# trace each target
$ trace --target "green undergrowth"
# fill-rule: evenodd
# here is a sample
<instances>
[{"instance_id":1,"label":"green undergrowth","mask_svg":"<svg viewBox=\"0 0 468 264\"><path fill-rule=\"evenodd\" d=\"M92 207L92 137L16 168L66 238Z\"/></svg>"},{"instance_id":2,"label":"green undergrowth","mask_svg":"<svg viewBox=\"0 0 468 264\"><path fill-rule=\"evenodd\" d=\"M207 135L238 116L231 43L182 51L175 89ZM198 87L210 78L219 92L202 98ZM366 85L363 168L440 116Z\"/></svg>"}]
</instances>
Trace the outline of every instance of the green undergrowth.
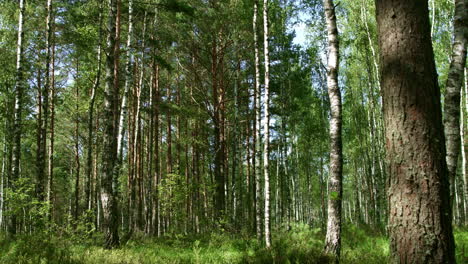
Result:
<instances>
[{"instance_id":1,"label":"green undergrowth","mask_svg":"<svg viewBox=\"0 0 468 264\"><path fill-rule=\"evenodd\" d=\"M129 240L118 249L106 250L101 247L102 236L98 234L85 239L67 235L66 237L44 233L39 234L18 236L14 239L10 239L4 236L0 236L0 263L24 263L39 264L43 263L62 264L164 264L235 263L287 263L291 264L328 263L327 258L322 254L324 235L319 229L311 229L306 225L293 225L287 230L275 230L272 248L267 250L258 240L247 236L238 234L214 233L201 236L181 236L158 238L148 238L140 237ZM388 240L384 234L363 228L348 225L343 228L342 263L387 263L389 254ZM468 229L456 229L455 236L457 247L457 257L458 263L468 263Z\"/></svg>"}]
</instances>

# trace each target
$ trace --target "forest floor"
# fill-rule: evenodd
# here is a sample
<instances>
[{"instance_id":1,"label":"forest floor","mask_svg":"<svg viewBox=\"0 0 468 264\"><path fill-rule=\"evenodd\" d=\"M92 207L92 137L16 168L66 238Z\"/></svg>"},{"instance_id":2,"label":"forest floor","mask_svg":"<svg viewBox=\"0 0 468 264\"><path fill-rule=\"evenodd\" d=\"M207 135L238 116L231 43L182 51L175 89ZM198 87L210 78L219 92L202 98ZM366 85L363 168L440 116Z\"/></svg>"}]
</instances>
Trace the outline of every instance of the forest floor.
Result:
<instances>
[{"instance_id":1,"label":"forest floor","mask_svg":"<svg viewBox=\"0 0 468 264\"><path fill-rule=\"evenodd\" d=\"M152 239L148 238L137 238L130 240L119 248L111 250L104 250L100 245L102 237L98 235L92 238L84 238L77 235L73 235L66 238L49 234L29 236L25 235L12 240L5 237L0 237L0 263L25 263L38 264L42 263L79 264L131 264L212 263L303 263L327 263L326 259L320 254L323 247L324 234L318 229L311 229L304 225L296 225L289 231L277 231L273 238L273 245L271 250L264 249L258 240L237 234L233 235L218 233L197 237L187 236ZM347 226L343 228L342 263L376 264L387 263L389 254L388 240L384 234L357 228L353 226ZM468 228L455 230L457 263L468 263Z\"/></svg>"}]
</instances>

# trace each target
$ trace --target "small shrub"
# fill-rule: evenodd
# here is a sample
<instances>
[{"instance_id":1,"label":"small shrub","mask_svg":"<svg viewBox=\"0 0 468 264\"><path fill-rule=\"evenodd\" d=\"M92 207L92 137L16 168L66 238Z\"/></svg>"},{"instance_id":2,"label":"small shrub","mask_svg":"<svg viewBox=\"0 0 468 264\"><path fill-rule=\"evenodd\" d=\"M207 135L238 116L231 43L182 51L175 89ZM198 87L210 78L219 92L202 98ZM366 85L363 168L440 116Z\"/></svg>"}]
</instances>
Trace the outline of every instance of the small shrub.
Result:
<instances>
[{"instance_id":1,"label":"small shrub","mask_svg":"<svg viewBox=\"0 0 468 264\"><path fill-rule=\"evenodd\" d=\"M2 246L3 250L0 256L0 263L10 264L11 263L18 264L22 263L27 264L45 263L56 264L70 264L75 263L72 259L72 255L67 242L58 238L54 237L49 234L41 232L33 235L23 235L19 236L14 240L10 240L7 245Z\"/></svg>"}]
</instances>

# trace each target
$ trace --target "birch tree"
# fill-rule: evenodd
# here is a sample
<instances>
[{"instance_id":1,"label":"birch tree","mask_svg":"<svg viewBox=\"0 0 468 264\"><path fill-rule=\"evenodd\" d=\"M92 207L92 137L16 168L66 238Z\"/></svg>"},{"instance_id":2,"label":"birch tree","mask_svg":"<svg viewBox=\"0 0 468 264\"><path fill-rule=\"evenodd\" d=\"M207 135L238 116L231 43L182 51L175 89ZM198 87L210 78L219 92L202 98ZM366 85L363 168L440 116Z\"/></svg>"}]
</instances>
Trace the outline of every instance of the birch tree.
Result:
<instances>
[{"instance_id":1,"label":"birch tree","mask_svg":"<svg viewBox=\"0 0 468 264\"><path fill-rule=\"evenodd\" d=\"M264 30L264 50L265 82L264 107L264 150L263 154L264 178L265 183L264 190L265 195L264 216L264 228L266 248L271 248L270 212L270 188L269 165L269 133L270 133L269 129L270 119L269 106L270 100L269 96L270 90L269 84L270 80L270 73L269 66L270 68L269 47L269 35L268 12L268 0L264 0L263 14Z\"/></svg>"},{"instance_id":2,"label":"birch tree","mask_svg":"<svg viewBox=\"0 0 468 264\"><path fill-rule=\"evenodd\" d=\"M328 46L328 57L327 84L331 110L330 127L330 167L328 199L328 213L327 230L325 242L325 252L332 255L335 259L337 263L340 257L341 239L341 221L342 199L342 171L343 167L342 146L342 116L341 93L338 84L339 54L339 47L338 32L336 20L335 6L332 0L324 0L325 17L327 26Z\"/></svg>"},{"instance_id":3,"label":"birch tree","mask_svg":"<svg viewBox=\"0 0 468 264\"><path fill-rule=\"evenodd\" d=\"M457 165L460 152L460 94L463 83L467 52L466 46L468 30L467 29L468 17L467 0L455 0L454 29L454 39L452 49L451 62L446 85L444 107L444 127L446 142L446 147L447 151L446 158L450 183L450 190L452 201L455 191L455 180L457 169Z\"/></svg>"}]
</instances>

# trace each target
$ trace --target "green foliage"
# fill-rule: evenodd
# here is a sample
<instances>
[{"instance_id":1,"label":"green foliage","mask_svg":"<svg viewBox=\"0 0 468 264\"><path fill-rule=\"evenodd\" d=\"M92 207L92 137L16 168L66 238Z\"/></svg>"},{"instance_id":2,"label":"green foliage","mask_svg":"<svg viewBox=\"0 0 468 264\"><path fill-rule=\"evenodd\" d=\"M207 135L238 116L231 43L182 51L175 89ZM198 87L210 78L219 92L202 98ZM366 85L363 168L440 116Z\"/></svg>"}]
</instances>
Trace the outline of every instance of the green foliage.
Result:
<instances>
[{"instance_id":1,"label":"green foliage","mask_svg":"<svg viewBox=\"0 0 468 264\"><path fill-rule=\"evenodd\" d=\"M468 228L464 227L466 228L461 228L455 229L454 234L456 245L456 257L457 263L468 263Z\"/></svg>"},{"instance_id":2,"label":"green foliage","mask_svg":"<svg viewBox=\"0 0 468 264\"><path fill-rule=\"evenodd\" d=\"M43 227L45 223L45 220L50 209L50 205L46 202L42 202L37 199L35 192L35 188L34 184L30 182L30 179L23 177L15 181L16 189L9 188L5 189L5 202L10 204L11 208L9 211L5 212L6 215L16 214L17 215L27 214L27 219L26 217L27 224L32 224L38 227Z\"/></svg>"},{"instance_id":3,"label":"green foliage","mask_svg":"<svg viewBox=\"0 0 468 264\"><path fill-rule=\"evenodd\" d=\"M10 240L6 238L0 238L0 248L1 252L0 257L0 263L9 264L40 264L44 263L57 264L67 264L80 263L72 260L72 253L70 249L71 244L66 240L60 237L56 237L49 233L45 232L38 232L33 235L23 235L19 236L14 240Z\"/></svg>"},{"instance_id":4,"label":"green foliage","mask_svg":"<svg viewBox=\"0 0 468 264\"><path fill-rule=\"evenodd\" d=\"M0 263L30 263L99 264L150 264L185 263L189 264L210 263L250 263L254 264L273 263L305 264L310 263L328 263L327 257L322 255L324 235L319 229L312 229L306 224L292 224L290 230L277 230L273 238L273 245L271 249L264 249L259 241L253 238L233 236L222 233L214 233L202 236L174 237L166 237L154 239L142 238L135 240L131 240L123 247L111 250L105 250L98 246L101 242L92 237L78 242L72 238L44 232L39 232L33 235L22 235L13 240L6 237L0 237ZM343 242L341 263L347 264L362 263L376 264L388 263L389 252L388 239L381 233L346 224L343 229ZM457 249L456 253L458 263L465 263L468 258L468 229L456 229L455 234Z\"/></svg>"},{"instance_id":5,"label":"green foliage","mask_svg":"<svg viewBox=\"0 0 468 264\"><path fill-rule=\"evenodd\" d=\"M372 230L368 230L351 225L346 225L343 229L343 240L342 253L343 263L357 264L362 263L388 263L389 259L389 249L388 240L384 235Z\"/></svg>"},{"instance_id":6,"label":"green foliage","mask_svg":"<svg viewBox=\"0 0 468 264\"><path fill-rule=\"evenodd\" d=\"M321 252L323 247L323 237L320 233L319 229L311 229L308 225L302 224L293 224L290 231L284 230L277 232L273 239L273 244L271 249L259 249L254 256L246 258L248 263L302 263L306 264L311 263L323 263L324 259Z\"/></svg>"}]
</instances>

